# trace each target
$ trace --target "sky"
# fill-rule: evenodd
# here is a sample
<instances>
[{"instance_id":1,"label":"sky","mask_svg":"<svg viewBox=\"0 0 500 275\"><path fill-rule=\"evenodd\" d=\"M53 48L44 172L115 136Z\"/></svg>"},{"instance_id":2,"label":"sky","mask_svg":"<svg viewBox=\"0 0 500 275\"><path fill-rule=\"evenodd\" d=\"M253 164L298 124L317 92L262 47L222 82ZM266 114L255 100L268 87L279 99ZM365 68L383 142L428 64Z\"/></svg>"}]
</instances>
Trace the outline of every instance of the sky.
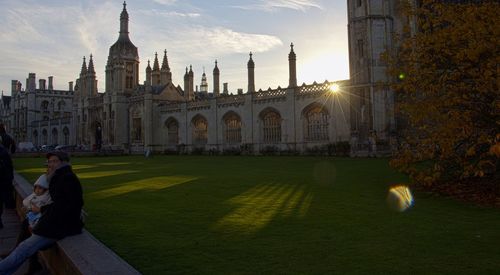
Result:
<instances>
[{"instance_id":1,"label":"sky","mask_svg":"<svg viewBox=\"0 0 500 275\"><path fill-rule=\"evenodd\" d=\"M186 67L192 65L195 84L199 86L204 68L207 75L210 91L212 91L212 71L216 59L220 70L220 83L228 82L229 93L236 93L238 88L247 89L247 62L252 51L255 64L255 90L288 86L288 54L292 42L297 56L297 74L298 84L348 79L347 9L345 0L145 0L127 0L126 4L129 17L129 37L139 51L140 65L140 84L144 82L148 59L152 62L157 51L160 63L166 49L174 84L183 87L183 77ZM105 83L104 72L110 46L117 40L120 27L120 14L123 8L123 0L82 0L76 1L54 0L0 0L0 88L6 96L11 94L11 80L19 80L25 89L28 72L36 73L38 89L38 79L48 79L48 75L54 77L54 89L67 90L69 81L75 81L79 76L84 55L87 60L92 53L97 76L99 92L104 92Z\"/></svg>"}]
</instances>

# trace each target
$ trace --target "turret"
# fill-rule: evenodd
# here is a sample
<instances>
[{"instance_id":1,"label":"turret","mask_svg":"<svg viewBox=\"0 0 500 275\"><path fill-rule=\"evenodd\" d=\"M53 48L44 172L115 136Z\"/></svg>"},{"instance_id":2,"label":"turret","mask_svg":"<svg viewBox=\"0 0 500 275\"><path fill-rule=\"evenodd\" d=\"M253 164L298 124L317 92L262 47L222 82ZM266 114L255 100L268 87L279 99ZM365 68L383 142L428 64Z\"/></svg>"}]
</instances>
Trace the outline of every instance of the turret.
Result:
<instances>
[{"instance_id":1,"label":"turret","mask_svg":"<svg viewBox=\"0 0 500 275\"><path fill-rule=\"evenodd\" d=\"M150 60L148 60L148 64L146 68L146 84L147 86L151 86L152 70L150 64Z\"/></svg>"},{"instance_id":2,"label":"turret","mask_svg":"<svg viewBox=\"0 0 500 275\"><path fill-rule=\"evenodd\" d=\"M189 94L189 76L188 69L186 66L186 73L184 75L184 93L187 101L188 97L187 94Z\"/></svg>"},{"instance_id":3,"label":"turret","mask_svg":"<svg viewBox=\"0 0 500 275\"><path fill-rule=\"evenodd\" d=\"M158 59L156 51L155 53L155 57L152 72L152 85L156 85L160 84L160 71Z\"/></svg>"},{"instance_id":4,"label":"turret","mask_svg":"<svg viewBox=\"0 0 500 275\"><path fill-rule=\"evenodd\" d=\"M172 82L172 76L168 62L167 52L168 51L164 50L164 55L161 70L161 84L166 84Z\"/></svg>"},{"instance_id":5,"label":"turret","mask_svg":"<svg viewBox=\"0 0 500 275\"><path fill-rule=\"evenodd\" d=\"M204 93L205 95L208 94L208 87L207 78L205 73L205 69L203 68L202 80L201 81L200 88L200 92Z\"/></svg>"},{"instance_id":6,"label":"turret","mask_svg":"<svg viewBox=\"0 0 500 275\"><path fill-rule=\"evenodd\" d=\"M217 59L215 62L215 66L213 70L213 87L214 85L213 92L215 97L219 96L220 92L220 82L219 76L220 78L220 73L219 69L217 65Z\"/></svg>"},{"instance_id":7,"label":"turret","mask_svg":"<svg viewBox=\"0 0 500 275\"><path fill-rule=\"evenodd\" d=\"M97 82L95 68L94 70L93 57L91 53L90 55L89 63L88 67L86 79L88 91L88 95L91 96L96 96L97 94Z\"/></svg>"},{"instance_id":8,"label":"turret","mask_svg":"<svg viewBox=\"0 0 500 275\"><path fill-rule=\"evenodd\" d=\"M190 95L194 93L194 73L192 69L192 65L190 65L189 74L188 72L189 78L189 93Z\"/></svg>"},{"instance_id":9,"label":"turret","mask_svg":"<svg viewBox=\"0 0 500 275\"><path fill-rule=\"evenodd\" d=\"M255 66L254 62L252 58L252 52L250 52L250 56L249 60L247 64L248 72L248 93L256 92L255 91L255 85L254 70Z\"/></svg>"}]
</instances>

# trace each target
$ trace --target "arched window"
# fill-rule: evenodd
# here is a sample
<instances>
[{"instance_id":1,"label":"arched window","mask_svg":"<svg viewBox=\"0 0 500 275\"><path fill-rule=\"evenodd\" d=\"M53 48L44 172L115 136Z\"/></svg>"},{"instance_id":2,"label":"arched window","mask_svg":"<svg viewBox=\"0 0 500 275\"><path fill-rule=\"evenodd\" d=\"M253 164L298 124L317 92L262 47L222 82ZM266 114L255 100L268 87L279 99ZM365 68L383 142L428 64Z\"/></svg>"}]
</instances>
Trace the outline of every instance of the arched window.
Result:
<instances>
[{"instance_id":1,"label":"arched window","mask_svg":"<svg viewBox=\"0 0 500 275\"><path fill-rule=\"evenodd\" d=\"M61 101L58 102L58 109L59 111L63 111L65 108L65 102L61 100Z\"/></svg>"},{"instance_id":2,"label":"arched window","mask_svg":"<svg viewBox=\"0 0 500 275\"><path fill-rule=\"evenodd\" d=\"M69 131L67 127L66 126L63 130L64 139L64 143L65 145L69 145Z\"/></svg>"},{"instance_id":3,"label":"arched window","mask_svg":"<svg viewBox=\"0 0 500 275\"><path fill-rule=\"evenodd\" d=\"M223 117L224 125L224 142L230 144L241 143L241 119L236 113L230 112Z\"/></svg>"},{"instance_id":4,"label":"arched window","mask_svg":"<svg viewBox=\"0 0 500 275\"><path fill-rule=\"evenodd\" d=\"M195 117L194 117L192 121L193 127L193 144L198 145L203 145L207 143L208 137L208 125L207 120L203 117L199 115Z\"/></svg>"},{"instance_id":5,"label":"arched window","mask_svg":"<svg viewBox=\"0 0 500 275\"><path fill-rule=\"evenodd\" d=\"M43 145L47 145L48 141L48 134L46 129L43 129L42 134L42 141Z\"/></svg>"},{"instance_id":6,"label":"arched window","mask_svg":"<svg viewBox=\"0 0 500 275\"><path fill-rule=\"evenodd\" d=\"M48 101L44 100L43 102L42 100L41 107L42 111L48 111L49 103Z\"/></svg>"},{"instance_id":7,"label":"arched window","mask_svg":"<svg viewBox=\"0 0 500 275\"><path fill-rule=\"evenodd\" d=\"M262 126L262 142L270 144L277 143L281 142L281 118L280 114L272 110L265 111L261 114Z\"/></svg>"},{"instance_id":8,"label":"arched window","mask_svg":"<svg viewBox=\"0 0 500 275\"><path fill-rule=\"evenodd\" d=\"M33 135L32 139L35 146L39 145L38 144L38 132L39 131L35 130L33 131Z\"/></svg>"},{"instance_id":9,"label":"arched window","mask_svg":"<svg viewBox=\"0 0 500 275\"><path fill-rule=\"evenodd\" d=\"M166 129L167 127L167 144L170 145L177 145L178 143L178 139L179 133L178 135L179 127L178 122L174 119L173 118L168 120L165 123Z\"/></svg>"},{"instance_id":10,"label":"arched window","mask_svg":"<svg viewBox=\"0 0 500 275\"><path fill-rule=\"evenodd\" d=\"M58 132L56 128L55 127L52 131L52 135L51 140L52 140L52 144L58 144Z\"/></svg>"},{"instance_id":11,"label":"arched window","mask_svg":"<svg viewBox=\"0 0 500 275\"><path fill-rule=\"evenodd\" d=\"M328 141L328 118L329 116L326 110L321 106L317 105L310 108L304 113L305 119L305 124L304 135L305 133L304 139L307 141Z\"/></svg>"}]
</instances>

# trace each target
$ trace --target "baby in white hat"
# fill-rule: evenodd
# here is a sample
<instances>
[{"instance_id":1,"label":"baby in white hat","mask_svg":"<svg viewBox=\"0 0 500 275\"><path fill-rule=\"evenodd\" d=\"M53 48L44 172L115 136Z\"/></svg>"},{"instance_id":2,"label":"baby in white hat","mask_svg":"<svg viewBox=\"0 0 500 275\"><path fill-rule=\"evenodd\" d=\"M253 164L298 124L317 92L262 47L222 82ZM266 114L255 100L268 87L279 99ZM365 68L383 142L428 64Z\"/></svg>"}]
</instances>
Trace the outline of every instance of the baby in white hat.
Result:
<instances>
[{"instance_id":1,"label":"baby in white hat","mask_svg":"<svg viewBox=\"0 0 500 275\"><path fill-rule=\"evenodd\" d=\"M49 187L49 183L47 180L46 174L42 174L37 180L34 184L34 190L32 194L31 194L23 200L23 206L27 211L26 218L28 219L30 227L33 228L41 216L41 213L33 211L32 206L34 205L38 209L45 205L52 203L51 197L48 191Z\"/></svg>"}]
</instances>

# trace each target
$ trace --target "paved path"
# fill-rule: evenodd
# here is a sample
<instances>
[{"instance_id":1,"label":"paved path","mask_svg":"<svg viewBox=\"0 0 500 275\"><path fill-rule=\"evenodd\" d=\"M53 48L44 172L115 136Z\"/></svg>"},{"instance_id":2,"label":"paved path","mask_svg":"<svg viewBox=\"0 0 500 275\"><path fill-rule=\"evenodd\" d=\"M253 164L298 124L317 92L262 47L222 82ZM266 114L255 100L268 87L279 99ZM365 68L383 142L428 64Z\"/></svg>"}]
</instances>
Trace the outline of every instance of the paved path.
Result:
<instances>
[{"instance_id":1,"label":"paved path","mask_svg":"<svg viewBox=\"0 0 500 275\"><path fill-rule=\"evenodd\" d=\"M17 237L19 232L21 228L21 223L14 209L4 209L2 217L4 228L0 230L0 255L6 254L15 246ZM28 269L28 260L21 267L14 275L22 275L26 273ZM50 274L47 270L43 270L35 274L37 275L48 275Z\"/></svg>"}]
</instances>

